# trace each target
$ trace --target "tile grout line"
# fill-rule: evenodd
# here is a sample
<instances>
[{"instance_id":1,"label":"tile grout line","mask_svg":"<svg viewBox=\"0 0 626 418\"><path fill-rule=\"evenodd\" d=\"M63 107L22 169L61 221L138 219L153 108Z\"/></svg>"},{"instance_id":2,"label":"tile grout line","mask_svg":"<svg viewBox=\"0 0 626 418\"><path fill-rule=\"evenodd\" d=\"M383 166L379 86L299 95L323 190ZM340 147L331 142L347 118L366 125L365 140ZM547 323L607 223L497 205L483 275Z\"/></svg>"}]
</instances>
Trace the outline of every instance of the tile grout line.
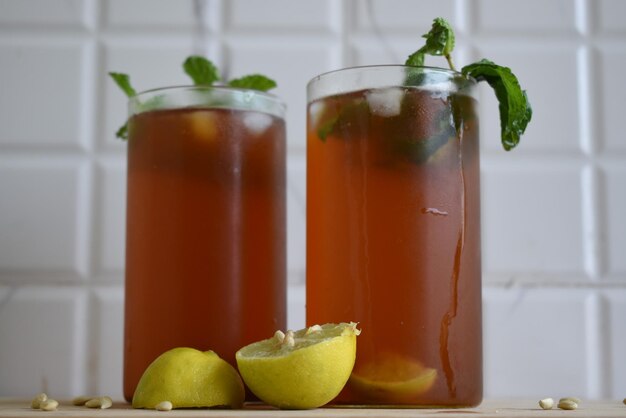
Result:
<instances>
[{"instance_id":1,"label":"tile grout line","mask_svg":"<svg viewBox=\"0 0 626 418\"><path fill-rule=\"evenodd\" d=\"M98 203L98 197L101 191L100 176L98 169L98 158L100 149L99 136L101 124L98 120L99 109L102 104L100 99L102 95L102 79L104 75L100 70L102 62L101 43L100 37L101 31L101 13L104 6L100 0L90 0L92 29L90 33L90 39L93 49L91 57L91 71L89 79L90 107L89 154L88 158L89 168L89 178L90 192L88 197L89 203L89 217L86 229L88 237L84 247L89 249L86 259L88 280L86 288L86 303L82 345L83 351L82 363L84 367L82 391L87 390L93 394L96 387L97 371L93 370L93 361L97 354L98 346L96 340L99 331L94 324L94 310L96 306L93 302L94 294L94 277L97 269L96 262L99 247L95 236L100 232L98 227L101 213ZM75 395L84 395L79 389Z\"/></svg>"},{"instance_id":2,"label":"tile grout line","mask_svg":"<svg viewBox=\"0 0 626 418\"><path fill-rule=\"evenodd\" d=\"M612 336L610 330L612 329L611 304L611 300L602 292L599 297L602 303L600 307L598 324L601 342L602 342L600 356L600 366L604 376L602 391L600 394L602 398L608 399L610 396L615 395L613 392L613 368L611 367L612 361Z\"/></svg>"},{"instance_id":3,"label":"tile grout line","mask_svg":"<svg viewBox=\"0 0 626 418\"><path fill-rule=\"evenodd\" d=\"M601 325L605 302L598 293L594 293L587 297L585 304L585 320L586 364L587 388L587 396L594 399L606 397L606 382L605 363L603 360L604 348L606 343Z\"/></svg>"},{"instance_id":4,"label":"tile grout line","mask_svg":"<svg viewBox=\"0 0 626 418\"><path fill-rule=\"evenodd\" d=\"M599 224L598 219L599 215L598 204L598 189L599 185L597 169L593 163L583 166L581 174L581 207L582 217L581 221L582 237L583 263L585 271L593 281L598 281L604 272L602 260L600 254Z\"/></svg>"},{"instance_id":5,"label":"tile grout line","mask_svg":"<svg viewBox=\"0 0 626 418\"><path fill-rule=\"evenodd\" d=\"M87 290L73 287L79 294L76 302L77 304L74 314L74 340L72 346L75 356L72 356L72 362L76 365L73 372L72 381L70 385L73 396L80 393L89 383L91 373L88 373L88 360L90 356L90 351L89 349L91 338L88 338L89 328L88 323L91 318L88 300L90 296L90 291L88 287Z\"/></svg>"}]
</instances>

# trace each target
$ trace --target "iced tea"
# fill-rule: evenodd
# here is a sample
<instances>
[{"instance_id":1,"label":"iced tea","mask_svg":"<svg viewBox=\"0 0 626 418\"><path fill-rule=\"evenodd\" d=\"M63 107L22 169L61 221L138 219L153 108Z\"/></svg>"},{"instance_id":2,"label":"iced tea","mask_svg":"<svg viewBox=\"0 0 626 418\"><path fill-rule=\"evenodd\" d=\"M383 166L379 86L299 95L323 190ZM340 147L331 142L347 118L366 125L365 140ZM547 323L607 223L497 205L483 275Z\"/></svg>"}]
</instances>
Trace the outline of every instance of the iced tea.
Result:
<instances>
[{"instance_id":1,"label":"iced tea","mask_svg":"<svg viewBox=\"0 0 626 418\"><path fill-rule=\"evenodd\" d=\"M322 75L309 84L307 159L307 324L348 321L357 321L362 330L358 343L356 364L349 382L335 402L359 405L467 406L479 404L482 398L480 206L477 103L472 95L473 82L459 74L443 70L416 69L412 75L406 67L390 66L348 69Z\"/></svg>"},{"instance_id":2,"label":"iced tea","mask_svg":"<svg viewBox=\"0 0 626 418\"><path fill-rule=\"evenodd\" d=\"M192 102L192 106L167 105L163 108L136 113L129 121L125 323L124 396L130 401L140 376L151 361L170 348L184 346L205 350L211 349L234 365L234 353L245 345L261 339L286 326L285 169L285 125L280 112L268 113L249 104L259 96L272 100L261 93L242 92L213 88L211 92L193 91L172 93ZM153 95L151 101L161 107L165 98ZM202 105L203 95L210 104ZM241 95L241 101L237 101L232 95Z\"/></svg>"}]
</instances>

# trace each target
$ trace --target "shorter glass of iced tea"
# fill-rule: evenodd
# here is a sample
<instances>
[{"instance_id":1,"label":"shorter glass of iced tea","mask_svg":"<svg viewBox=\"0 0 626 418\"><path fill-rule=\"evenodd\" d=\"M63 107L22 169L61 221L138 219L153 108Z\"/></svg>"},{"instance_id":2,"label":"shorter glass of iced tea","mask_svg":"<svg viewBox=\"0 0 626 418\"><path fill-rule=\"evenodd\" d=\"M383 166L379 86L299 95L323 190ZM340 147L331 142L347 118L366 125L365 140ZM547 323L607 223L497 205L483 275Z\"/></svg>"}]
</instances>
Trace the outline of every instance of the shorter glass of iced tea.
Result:
<instances>
[{"instance_id":1,"label":"shorter glass of iced tea","mask_svg":"<svg viewBox=\"0 0 626 418\"><path fill-rule=\"evenodd\" d=\"M322 74L308 84L307 189L307 245L306 310L307 324L349 321L357 321L362 331L358 341L357 358L351 379L335 402L356 405L398 405L422 407L456 407L477 405L482 399L481 273L478 117L474 80L459 73L436 68L395 66L373 66L346 69Z\"/></svg>"},{"instance_id":2,"label":"shorter glass of iced tea","mask_svg":"<svg viewBox=\"0 0 626 418\"><path fill-rule=\"evenodd\" d=\"M124 370L124 396L131 401L137 383L146 367L160 354L171 348L185 346L214 351L235 366L234 354L240 348L286 327L286 276L285 139L284 104L273 95L256 91L221 87L196 87L167 88L148 91L131 98L128 147Z\"/></svg>"}]
</instances>

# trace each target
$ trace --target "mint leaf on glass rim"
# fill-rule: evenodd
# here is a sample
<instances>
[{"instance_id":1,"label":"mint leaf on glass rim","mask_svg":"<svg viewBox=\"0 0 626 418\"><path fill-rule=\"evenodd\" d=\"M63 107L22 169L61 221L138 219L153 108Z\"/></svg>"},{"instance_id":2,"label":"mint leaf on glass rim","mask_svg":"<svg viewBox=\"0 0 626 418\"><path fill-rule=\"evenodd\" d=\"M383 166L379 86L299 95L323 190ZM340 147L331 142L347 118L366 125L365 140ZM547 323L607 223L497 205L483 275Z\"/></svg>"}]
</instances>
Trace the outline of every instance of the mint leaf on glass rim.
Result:
<instances>
[{"instance_id":1,"label":"mint leaf on glass rim","mask_svg":"<svg viewBox=\"0 0 626 418\"><path fill-rule=\"evenodd\" d=\"M183 63L183 70L192 80L195 86L206 86L210 87L220 80L219 70L211 61L204 57L196 55L191 55ZM230 80L227 85L233 87L263 91L267 91L277 86L275 81L263 75L257 74L252 74L236 79ZM136 90L131 86L129 75L115 72L109 72L110 76L120 88L129 98L137 95ZM165 97L162 95L157 95L141 103L137 98L135 103L140 112L144 112L162 108L165 102ZM128 119L125 124L117 130L116 135L119 139L128 140ZM208 106L215 103L207 103Z\"/></svg>"},{"instance_id":2,"label":"mint leaf on glass rim","mask_svg":"<svg viewBox=\"0 0 626 418\"><path fill-rule=\"evenodd\" d=\"M444 56L449 64L451 70L456 71L452 62L451 53L455 45L455 37L454 32L450 24L444 19L440 17L434 19L432 26L430 31L422 36L426 41L425 45L408 57L404 64L410 66L423 66L425 55Z\"/></svg>"},{"instance_id":3,"label":"mint leaf on glass rim","mask_svg":"<svg viewBox=\"0 0 626 418\"><path fill-rule=\"evenodd\" d=\"M128 122L125 123L125 124L116 131L116 137L122 140L127 140L128 138Z\"/></svg>"},{"instance_id":4,"label":"mint leaf on glass rim","mask_svg":"<svg viewBox=\"0 0 626 418\"><path fill-rule=\"evenodd\" d=\"M201 56L190 56L183 62L183 68L186 74L190 76L195 85L212 85L220 79L219 73L217 67L209 60Z\"/></svg>"},{"instance_id":5,"label":"mint leaf on glass rim","mask_svg":"<svg viewBox=\"0 0 626 418\"><path fill-rule=\"evenodd\" d=\"M499 103L501 130L501 138L504 149L508 151L514 148L518 143L532 117L532 109L525 90L521 88L517 78L508 67L500 66L488 60L484 59L475 63L463 67L461 73L466 76L470 76L479 81L486 81L494 90ZM406 61L405 66L419 67L423 66L426 55L443 55L446 59L451 70L456 71L451 58L451 53L455 45L455 35L451 26L444 18L435 18L430 31L423 36L426 40L426 44L409 56ZM425 79L424 72L418 68L407 69L407 74L405 82L408 85L420 85Z\"/></svg>"},{"instance_id":6,"label":"mint leaf on glass rim","mask_svg":"<svg viewBox=\"0 0 626 418\"><path fill-rule=\"evenodd\" d=\"M233 87L247 89L251 89L261 91L267 91L276 87L277 85L275 81L263 75L259 74L252 74L235 79L231 79L228 83L228 86Z\"/></svg>"},{"instance_id":7,"label":"mint leaf on glass rim","mask_svg":"<svg viewBox=\"0 0 626 418\"><path fill-rule=\"evenodd\" d=\"M114 72L108 72L109 76L113 79L120 88L127 96L127 97L131 97L136 95L135 89L131 86L130 82L130 78L127 74Z\"/></svg>"},{"instance_id":8,"label":"mint leaf on glass rim","mask_svg":"<svg viewBox=\"0 0 626 418\"><path fill-rule=\"evenodd\" d=\"M136 95L136 90L131 86L130 81L130 77L126 74L123 73L109 72L109 75L126 95L130 98ZM116 137L123 140L128 140L128 122L127 122L116 131Z\"/></svg>"},{"instance_id":9,"label":"mint leaf on glass rim","mask_svg":"<svg viewBox=\"0 0 626 418\"><path fill-rule=\"evenodd\" d=\"M461 71L464 75L473 77L478 81L486 81L494 90L499 103L500 118L501 126L501 138L504 149L508 151L512 149L518 144L520 139L532 117L532 109L525 90L522 90L517 78L508 67L500 66L486 59L480 61L463 67Z\"/></svg>"}]
</instances>

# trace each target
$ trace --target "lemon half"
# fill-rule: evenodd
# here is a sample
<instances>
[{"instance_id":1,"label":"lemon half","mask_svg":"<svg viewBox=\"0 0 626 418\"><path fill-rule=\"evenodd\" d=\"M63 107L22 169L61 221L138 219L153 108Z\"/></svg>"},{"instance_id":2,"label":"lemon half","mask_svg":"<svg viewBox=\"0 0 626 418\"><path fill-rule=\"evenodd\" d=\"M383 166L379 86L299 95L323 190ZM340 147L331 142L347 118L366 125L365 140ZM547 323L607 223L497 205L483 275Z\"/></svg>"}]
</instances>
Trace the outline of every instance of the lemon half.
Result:
<instances>
[{"instance_id":1,"label":"lemon half","mask_svg":"<svg viewBox=\"0 0 626 418\"><path fill-rule=\"evenodd\" d=\"M210 407L240 408L244 400L244 388L240 377L235 369L228 363L212 351L203 352L192 348L175 348L162 354L150 364L142 376L135 391L132 402L133 408L142 408L153 409L161 402L168 401L172 403L173 408Z\"/></svg>"},{"instance_id":2,"label":"lemon half","mask_svg":"<svg viewBox=\"0 0 626 418\"><path fill-rule=\"evenodd\" d=\"M390 403L398 402L406 403L416 399L420 395L427 392L435 383L438 370L426 367L416 360L403 356L392 354L387 354L374 361L368 363L354 371L349 381L350 388L368 400Z\"/></svg>"},{"instance_id":3,"label":"lemon half","mask_svg":"<svg viewBox=\"0 0 626 418\"><path fill-rule=\"evenodd\" d=\"M319 407L327 403L337 396L348 380L354 365L356 356L356 337L360 333L355 322L335 324L317 325L294 332L288 330L285 334L278 330L274 337L251 344L239 350L236 354L237 365L245 383L256 396L268 404L284 409L307 409Z\"/></svg>"}]
</instances>

